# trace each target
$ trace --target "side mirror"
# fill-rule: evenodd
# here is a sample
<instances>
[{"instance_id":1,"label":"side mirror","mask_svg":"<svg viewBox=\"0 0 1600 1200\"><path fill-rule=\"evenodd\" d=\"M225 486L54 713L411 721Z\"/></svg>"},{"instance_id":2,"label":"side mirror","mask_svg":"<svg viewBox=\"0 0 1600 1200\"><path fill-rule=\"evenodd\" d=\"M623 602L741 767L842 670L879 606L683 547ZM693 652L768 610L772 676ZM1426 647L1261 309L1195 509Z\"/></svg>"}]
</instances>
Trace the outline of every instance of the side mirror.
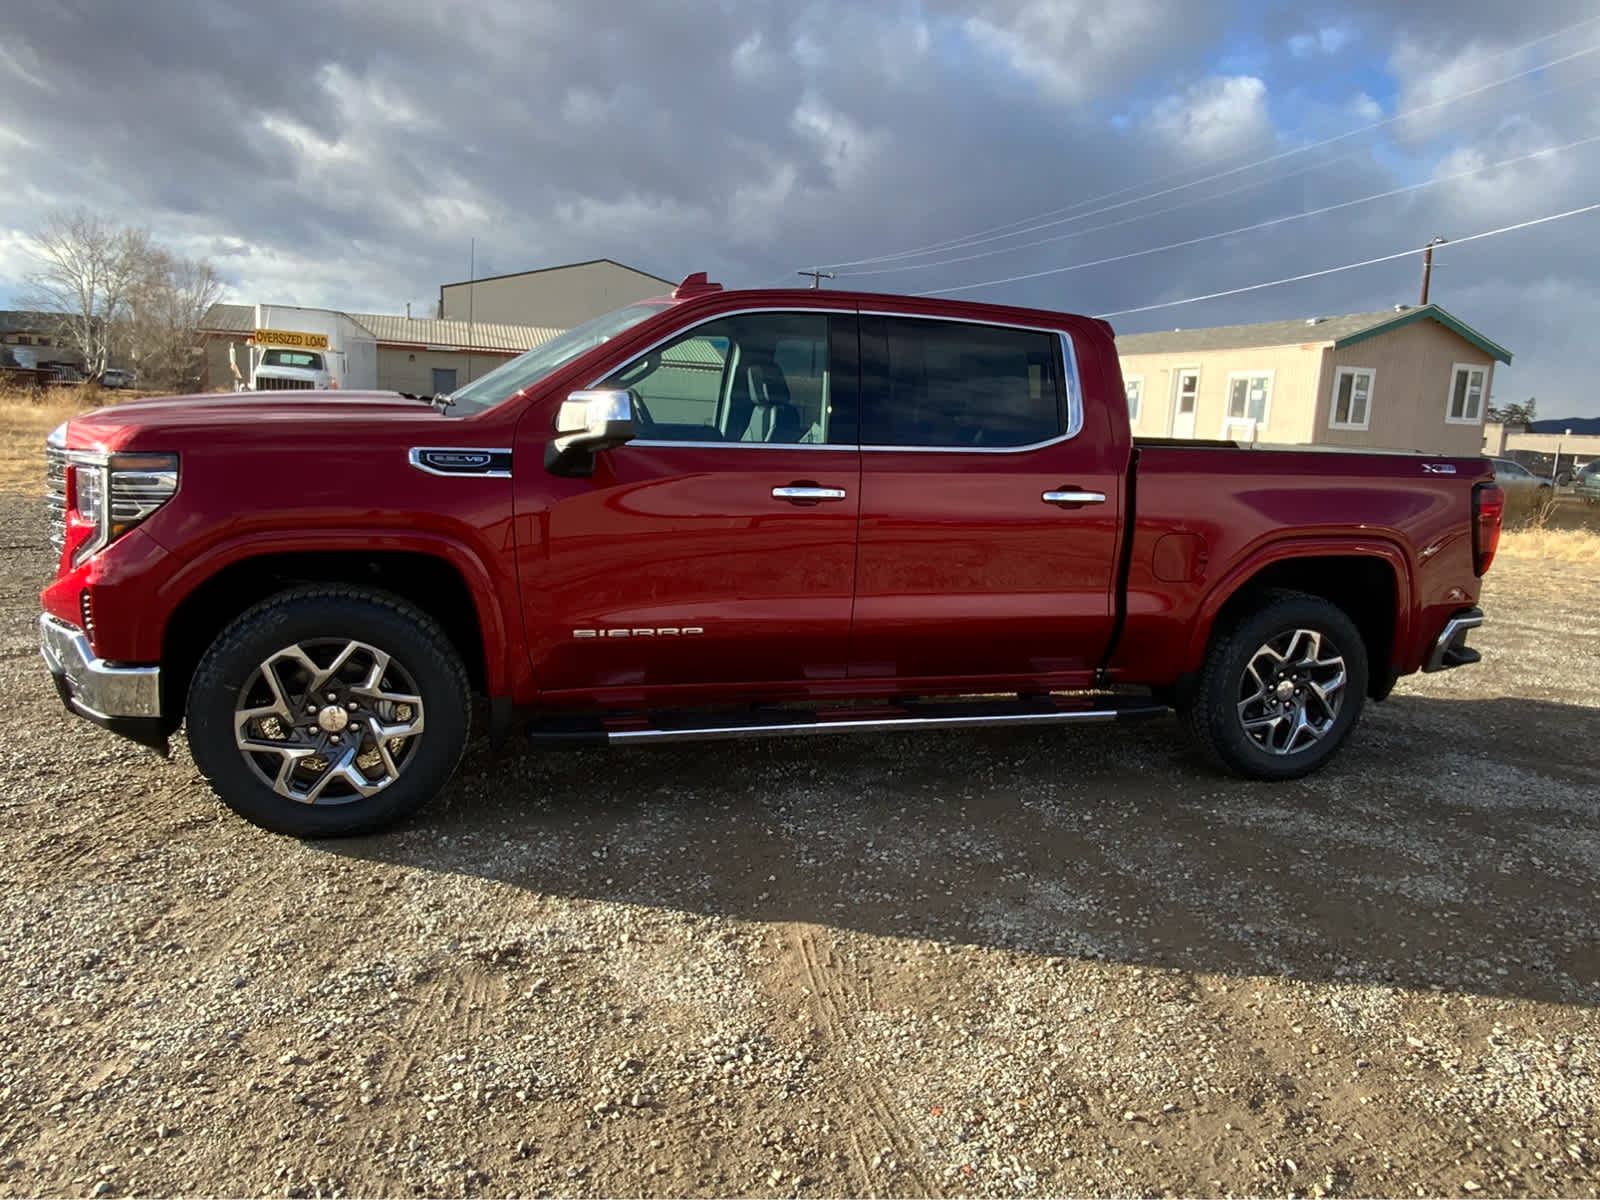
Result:
<instances>
[{"instance_id":1,"label":"side mirror","mask_svg":"<svg viewBox=\"0 0 1600 1200\"><path fill-rule=\"evenodd\" d=\"M596 452L625 444L635 437L635 408L631 394L625 390L581 390L570 393L559 409L556 424L556 435L547 446L544 465L553 475L584 476L593 472Z\"/></svg>"}]
</instances>

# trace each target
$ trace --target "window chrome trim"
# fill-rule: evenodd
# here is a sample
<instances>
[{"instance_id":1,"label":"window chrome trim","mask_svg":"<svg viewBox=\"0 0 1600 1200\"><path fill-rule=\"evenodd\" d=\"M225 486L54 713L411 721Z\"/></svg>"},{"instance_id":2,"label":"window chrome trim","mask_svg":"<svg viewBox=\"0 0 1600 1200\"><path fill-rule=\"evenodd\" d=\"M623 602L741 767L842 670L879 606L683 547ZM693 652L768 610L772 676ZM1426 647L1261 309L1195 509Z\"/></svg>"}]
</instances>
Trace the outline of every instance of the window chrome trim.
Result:
<instances>
[{"instance_id":1,"label":"window chrome trim","mask_svg":"<svg viewBox=\"0 0 1600 1200\"><path fill-rule=\"evenodd\" d=\"M770 305L736 309L716 314L685 328L680 329L644 347L633 356L587 385L587 390L599 388L601 384L659 347L689 334L705 325L731 317L765 313L796 313L858 316L858 310L853 307L802 307ZM671 448L718 449L741 448L839 450L856 451L860 448L856 441L841 443L786 443L714 441L708 442L635 438L625 445L646 448Z\"/></svg>"},{"instance_id":2,"label":"window chrome trim","mask_svg":"<svg viewBox=\"0 0 1600 1200\"><path fill-rule=\"evenodd\" d=\"M1085 421L1077 357L1071 333L1057 326L1032 325L945 315L861 309L859 315L975 325L999 329L1049 333L1055 335L1061 349L1068 409L1066 431L1052 438L1016 446L997 447L860 445L862 452L970 454L1015 454L1032 452L1072 440L1082 431Z\"/></svg>"},{"instance_id":3,"label":"window chrome trim","mask_svg":"<svg viewBox=\"0 0 1600 1200\"><path fill-rule=\"evenodd\" d=\"M996 447L966 447L867 445L858 441L834 443L702 442L669 440L635 439L627 445L648 448L726 449L731 448L794 449L901 453L1016 454L1036 451L1073 439L1082 431L1085 422L1078 362L1071 332L1056 326L1018 324L965 317L848 307L825 307L768 305L737 309L719 313L686 328L678 330L642 348L630 358L587 385L590 390L659 347L703 326L729 317L765 313L816 313L831 315L875 316L962 324L1054 334L1061 349L1067 401L1067 430L1056 437L1018 446Z\"/></svg>"},{"instance_id":4,"label":"window chrome trim","mask_svg":"<svg viewBox=\"0 0 1600 1200\"><path fill-rule=\"evenodd\" d=\"M691 441L635 439L625 444L630 447L659 448L730 449L734 448L780 450L829 450L839 452L857 453L864 448L855 443L803 443L720 441Z\"/></svg>"},{"instance_id":5,"label":"window chrome trim","mask_svg":"<svg viewBox=\"0 0 1600 1200\"><path fill-rule=\"evenodd\" d=\"M409 448L407 457L409 464L422 472L439 477L459 479L512 478L511 469L467 470L448 471L438 469L422 461L422 455L433 453L456 454L486 454L492 456L503 456L507 461L513 457L513 451L510 447L497 448L452 446L422 446Z\"/></svg>"}]
</instances>

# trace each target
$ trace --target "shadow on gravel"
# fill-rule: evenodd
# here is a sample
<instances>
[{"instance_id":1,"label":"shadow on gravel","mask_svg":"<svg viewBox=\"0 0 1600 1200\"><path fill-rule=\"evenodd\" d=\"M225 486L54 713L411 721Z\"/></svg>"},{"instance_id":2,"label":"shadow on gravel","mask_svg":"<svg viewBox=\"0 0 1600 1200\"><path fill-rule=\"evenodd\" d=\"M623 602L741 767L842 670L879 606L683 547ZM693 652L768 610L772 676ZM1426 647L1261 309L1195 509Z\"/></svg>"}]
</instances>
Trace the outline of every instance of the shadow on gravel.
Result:
<instances>
[{"instance_id":1,"label":"shadow on gravel","mask_svg":"<svg viewBox=\"0 0 1600 1200\"><path fill-rule=\"evenodd\" d=\"M494 757L477 744L443 802L393 835L323 845L327 853L495 880L532 892L760 922L808 922L885 937L922 938L1039 955L1070 956L1191 971L1465 991L1600 1007L1600 711L1514 699L1454 700L1401 696L1369 710L1354 740L1330 768L1307 780L1270 786L1223 778L1192 758L1171 720L1115 729L841 737L605 751L536 751L520 746Z\"/></svg>"}]
</instances>

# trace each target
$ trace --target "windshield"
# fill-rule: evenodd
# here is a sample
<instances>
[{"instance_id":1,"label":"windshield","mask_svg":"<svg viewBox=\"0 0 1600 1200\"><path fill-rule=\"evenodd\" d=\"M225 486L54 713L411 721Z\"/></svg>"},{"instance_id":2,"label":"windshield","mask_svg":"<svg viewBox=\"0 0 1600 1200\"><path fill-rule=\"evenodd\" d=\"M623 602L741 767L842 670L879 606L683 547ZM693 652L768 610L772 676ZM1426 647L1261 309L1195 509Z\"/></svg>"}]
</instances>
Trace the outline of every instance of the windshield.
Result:
<instances>
[{"instance_id":1,"label":"windshield","mask_svg":"<svg viewBox=\"0 0 1600 1200\"><path fill-rule=\"evenodd\" d=\"M661 302L646 302L631 305L585 322L509 361L452 393L450 412L454 415L471 415L498 404L586 352L664 310L668 305Z\"/></svg>"},{"instance_id":2,"label":"windshield","mask_svg":"<svg viewBox=\"0 0 1600 1200\"><path fill-rule=\"evenodd\" d=\"M314 370L321 370L323 365L321 354L299 351L271 349L264 352L261 362L261 366L275 366Z\"/></svg>"}]
</instances>

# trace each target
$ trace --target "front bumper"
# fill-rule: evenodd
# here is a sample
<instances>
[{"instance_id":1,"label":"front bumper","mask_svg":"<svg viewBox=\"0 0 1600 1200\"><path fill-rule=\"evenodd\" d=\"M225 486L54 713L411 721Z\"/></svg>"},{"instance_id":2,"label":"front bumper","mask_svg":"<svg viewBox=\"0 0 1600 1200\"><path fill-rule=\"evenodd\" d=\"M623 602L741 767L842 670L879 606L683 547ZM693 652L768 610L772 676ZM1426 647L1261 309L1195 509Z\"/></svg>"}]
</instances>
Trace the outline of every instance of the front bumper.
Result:
<instances>
[{"instance_id":1,"label":"front bumper","mask_svg":"<svg viewBox=\"0 0 1600 1200\"><path fill-rule=\"evenodd\" d=\"M168 748L169 727L162 717L160 671L159 667L117 665L96 657L82 629L48 614L40 616L40 650L64 704L70 711L120 735L165 753Z\"/></svg>"},{"instance_id":2,"label":"front bumper","mask_svg":"<svg viewBox=\"0 0 1600 1200\"><path fill-rule=\"evenodd\" d=\"M1465 644L1468 632L1481 626L1485 617L1480 609L1474 608L1456 614L1446 624L1437 639L1423 668L1424 672L1435 672L1475 663L1481 660L1479 653Z\"/></svg>"}]
</instances>

